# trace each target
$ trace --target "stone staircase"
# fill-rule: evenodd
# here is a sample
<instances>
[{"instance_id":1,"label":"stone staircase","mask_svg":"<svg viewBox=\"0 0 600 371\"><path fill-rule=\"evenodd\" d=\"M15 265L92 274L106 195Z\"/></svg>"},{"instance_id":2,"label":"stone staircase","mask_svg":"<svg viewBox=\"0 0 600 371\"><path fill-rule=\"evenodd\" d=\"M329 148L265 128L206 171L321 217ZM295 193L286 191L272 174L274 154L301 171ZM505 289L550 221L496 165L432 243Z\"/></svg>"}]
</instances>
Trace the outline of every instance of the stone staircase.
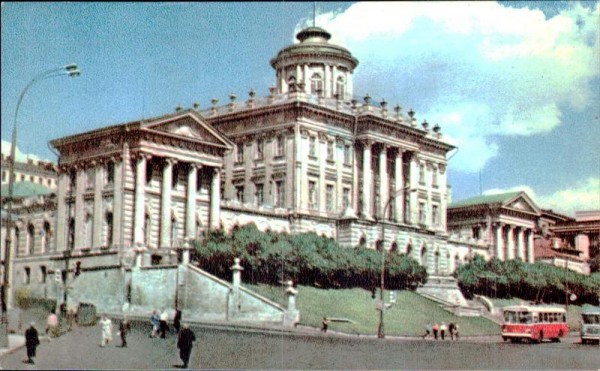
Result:
<instances>
[{"instance_id":1,"label":"stone staircase","mask_svg":"<svg viewBox=\"0 0 600 371\"><path fill-rule=\"evenodd\" d=\"M483 308L480 306L473 306L465 299L461 292L456 279L450 276L430 276L426 284L416 289L417 293L429 299L437 302L445 309L459 316L482 316Z\"/></svg>"}]
</instances>

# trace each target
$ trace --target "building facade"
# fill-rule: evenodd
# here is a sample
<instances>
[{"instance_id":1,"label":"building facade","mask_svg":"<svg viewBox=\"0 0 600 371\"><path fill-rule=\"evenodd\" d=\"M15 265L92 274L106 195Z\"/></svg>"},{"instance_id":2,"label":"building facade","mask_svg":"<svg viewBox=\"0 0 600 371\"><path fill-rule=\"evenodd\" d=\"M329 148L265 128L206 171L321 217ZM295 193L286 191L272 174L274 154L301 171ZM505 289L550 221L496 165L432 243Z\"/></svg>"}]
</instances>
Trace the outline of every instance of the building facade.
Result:
<instances>
[{"instance_id":1,"label":"building facade","mask_svg":"<svg viewBox=\"0 0 600 371\"><path fill-rule=\"evenodd\" d=\"M29 159L25 162L15 162L14 167L14 176L15 182L24 182L26 181L38 184L46 187L50 189L56 189L57 185L56 181L57 177L55 166L50 162L36 161ZM1 184L3 185L8 184L9 163L10 157L3 154L1 156L2 179Z\"/></svg>"}]
</instances>

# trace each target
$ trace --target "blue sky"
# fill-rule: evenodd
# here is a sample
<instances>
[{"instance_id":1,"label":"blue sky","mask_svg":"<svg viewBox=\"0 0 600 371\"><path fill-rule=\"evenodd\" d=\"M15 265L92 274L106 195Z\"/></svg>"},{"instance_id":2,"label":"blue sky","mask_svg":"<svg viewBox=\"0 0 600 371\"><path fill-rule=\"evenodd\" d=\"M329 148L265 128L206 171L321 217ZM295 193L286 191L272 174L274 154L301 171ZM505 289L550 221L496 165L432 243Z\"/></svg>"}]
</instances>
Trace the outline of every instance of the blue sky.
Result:
<instances>
[{"instance_id":1,"label":"blue sky","mask_svg":"<svg viewBox=\"0 0 600 371\"><path fill-rule=\"evenodd\" d=\"M439 124L446 138L460 147L449 163L448 175L455 201L479 194L518 189L526 190L540 206L573 215L573 210L600 209L600 9L597 2L443 2L317 3L316 23L333 34L333 41L346 47L361 61L353 79L356 99L368 94L378 101L384 98L392 105L399 104L406 111L413 107L418 120ZM83 72L79 78L58 77L39 82L28 92L19 112L18 151L55 162L57 157L46 147L49 140L105 126L171 112L178 105L190 108L195 101L208 108L212 97L225 104L231 92L244 99L251 87L264 96L276 78L268 62L281 48L293 42L295 33L312 18L313 3L8 3L2 3L1 103L3 152L7 152L18 94L34 76L49 69L75 61Z\"/></svg>"}]
</instances>

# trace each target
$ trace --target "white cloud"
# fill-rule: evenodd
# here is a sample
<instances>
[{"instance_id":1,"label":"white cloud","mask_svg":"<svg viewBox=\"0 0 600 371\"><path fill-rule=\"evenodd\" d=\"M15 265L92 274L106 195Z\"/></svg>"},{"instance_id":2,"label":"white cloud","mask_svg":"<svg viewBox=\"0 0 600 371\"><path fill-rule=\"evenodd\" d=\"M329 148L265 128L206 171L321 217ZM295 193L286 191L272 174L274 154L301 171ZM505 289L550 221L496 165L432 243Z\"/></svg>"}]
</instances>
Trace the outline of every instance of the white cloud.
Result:
<instances>
[{"instance_id":1,"label":"white cloud","mask_svg":"<svg viewBox=\"0 0 600 371\"><path fill-rule=\"evenodd\" d=\"M27 154L20 151L18 146L16 146L15 153L15 157L16 161L21 162L26 162L29 158L35 162L42 161L49 162L49 160L44 160L40 159L37 155L33 154ZM10 156L11 144L10 142L1 139L1 153L6 156Z\"/></svg>"},{"instance_id":2,"label":"white cloud","mask_svg":"<svg viewBox=\"0 0 600 371\"><path fill-rule=\"evenodd\" d=\"M598 30L599 4L590 10L576 3L549 19L538 9L514 8L493 2L368 2L354 4L344 11L319 15L316 23L332 33L332 42L346 46L360 62L355 73L355 94L358 98L368 93L379 100L382 93L390 104L397 102L407 110L413 107L419 121L425 119L432 124L439 123L444 134L455 142L461 149L450 165L456 170L476 172L498 153L497 136L528 136L550 132L562 123L560 107L583 109L594 103L591 80L600 75L600 34Z\"/></svg>"},{"instance_id":3,"label":"white cloud","mask_svg":"<svg viewBox=\"0 0 600 371\"><path fill-rule=\"evenodd\" d=\"M550 209L567 215L574 216L575 211L594 210L600 210L600 178L594 178L592 177L576 183L567 189L559 190L551 194L537 195L532 188L526 185L520 185L505 189L490 189L482 193L485 195L519 191L525 191L534 201L538 207L545 209Z\"/></svg>"}]
</instances>

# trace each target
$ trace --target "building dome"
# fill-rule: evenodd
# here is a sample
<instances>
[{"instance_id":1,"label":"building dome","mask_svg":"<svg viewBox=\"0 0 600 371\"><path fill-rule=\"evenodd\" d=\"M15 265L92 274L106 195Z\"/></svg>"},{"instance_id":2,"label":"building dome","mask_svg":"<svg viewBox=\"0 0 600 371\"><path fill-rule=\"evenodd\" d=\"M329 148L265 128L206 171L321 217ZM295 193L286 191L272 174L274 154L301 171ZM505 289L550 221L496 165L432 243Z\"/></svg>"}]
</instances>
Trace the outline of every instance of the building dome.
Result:
<instances>
[{"instance_id":1,"label":"building dome","mask_svg":"<svg viewBox=\"0 0 600 371\"><path fill-rule=\"evenodd\" d=\"M324 97L332 98L337 94L340 99L351 99L352 92L351 87L352 74L359 62L346 48L328 43L332 35L323 28L313 26L302 29L296 36L300 42L283 48L270 62L272 67L276 70L277 78L277 85L279 93L289 92L291 82L296 84L307 93L318 94Z\"/></svg>"}]
</instances>

